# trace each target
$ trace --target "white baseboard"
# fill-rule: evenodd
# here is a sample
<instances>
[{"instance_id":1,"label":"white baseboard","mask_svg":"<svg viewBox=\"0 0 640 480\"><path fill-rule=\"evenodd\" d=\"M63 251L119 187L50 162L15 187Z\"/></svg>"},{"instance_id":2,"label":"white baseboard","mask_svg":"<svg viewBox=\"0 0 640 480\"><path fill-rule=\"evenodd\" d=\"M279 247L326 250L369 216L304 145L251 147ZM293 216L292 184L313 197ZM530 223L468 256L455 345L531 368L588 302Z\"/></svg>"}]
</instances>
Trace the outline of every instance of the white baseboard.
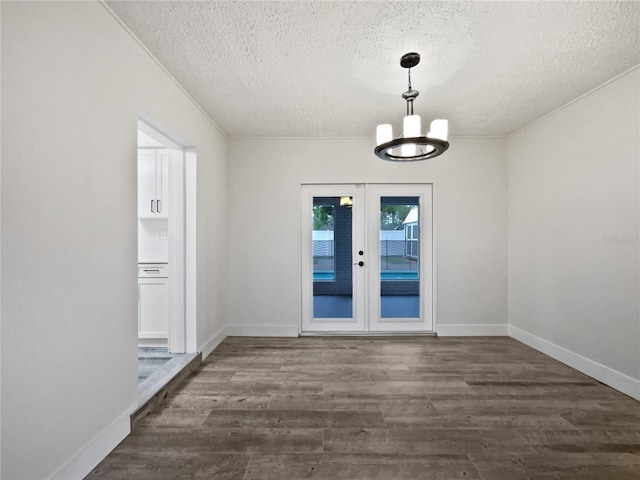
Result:
<instances>
[{"instance_id":1,"label":"white baseboard","mask_svg":"<svg viewBox=\"0 0 640 480\"><path fill-rule=\"evenodd\" d=\"M232 336L249 336L280 337L297 337L299 334L298 326L284 325L227 325L227 335Z\"/></svg>"},{"instance_id":2,"label":"white baseboard","mask_svg":"<svg viewBox=\"0 0 640 480\"><path fill-rule=\"evenodd\" d=\"M227 328L228 327L224 326L207 341L200 350L202 353L202 360L204 360L227 336Z\"/></svg>"},{"instance_id":3,"label":"white baseboard","mask_svg":"<svg viewBox=\"0 0 640 480\"><path fill-rule=\"evenodd\" d=\"M541 338L514 326L510 324L509 329L509 335L513 338L559 361L635 399L640 400L640 381L615 370Z\"/></svg>"},{"instance_id":4,"label":"white baseboard","mask_svg":"<svg viewBox=\"0 0 640 480\"><path fill-rule=\"evenodd\" d=\"M445 324L443 325L437 325L436 330L439 336L509 336L508 325L506 324Z\"/></svg>"},{"instance_id":5,"label":"white baseboard","mask_svg":"<svg viewBox=\"0 0 640 480\"><path fill-rule=\"evenodd\" d=\"M94 437L53 474L49 478L49 480L81 480L91 472L131 431L130 418L131 414L138 407L137 403L130 407L108 426Z\"/></svg>"}]
</instances>

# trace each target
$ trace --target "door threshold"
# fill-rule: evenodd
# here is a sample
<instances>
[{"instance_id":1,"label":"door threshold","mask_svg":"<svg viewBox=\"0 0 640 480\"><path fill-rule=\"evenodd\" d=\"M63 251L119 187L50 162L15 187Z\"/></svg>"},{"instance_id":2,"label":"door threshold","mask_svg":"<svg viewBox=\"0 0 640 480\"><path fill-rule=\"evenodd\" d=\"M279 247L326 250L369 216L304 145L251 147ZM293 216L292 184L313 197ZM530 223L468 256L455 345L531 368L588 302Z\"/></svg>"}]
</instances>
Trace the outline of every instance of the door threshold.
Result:
<instances>
[{"instance_id":1,"label":"door threshold","mask_svg":"<svg viewBox=\"0 0 640 480\"><path fill-rule=\"evenodd\" d=\"M298 335L301 337L306 336L343 336L366 337L387 337L410 336L425 336L434 337L438 336L436 332L344 332L333 331L329 332L302 332Z\"/></svg>"},{"instance_id":2,"label":"door threshold","mask_svg":"<svg viewBox=\"0 0 640 480\"><path fill-rule=\"evenodd\" d=\"M202 361L202 353L192 353L190 354L173 354L173 358L150 376L139 386L138 402L138 407L131 415L131 429L134 430L137 425L157 407L167 397L169 393L177 389L187 377L201 365Z\"/></svg>"}]
</instances>

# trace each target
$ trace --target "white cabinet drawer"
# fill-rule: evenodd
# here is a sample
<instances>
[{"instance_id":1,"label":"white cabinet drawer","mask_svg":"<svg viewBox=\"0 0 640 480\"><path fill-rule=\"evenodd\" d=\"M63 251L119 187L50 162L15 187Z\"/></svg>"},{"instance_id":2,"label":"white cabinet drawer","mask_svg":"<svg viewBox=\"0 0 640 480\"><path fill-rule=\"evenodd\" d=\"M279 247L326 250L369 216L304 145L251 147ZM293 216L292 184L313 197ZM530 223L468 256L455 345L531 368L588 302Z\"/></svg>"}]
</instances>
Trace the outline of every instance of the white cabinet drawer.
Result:
<instances>
[{"instance_id":1,"label":"white cabinet drawer","mask_svg":"<svg viewBox=\"0 0 640 480\"><path fill-rule=\"evenodd\" d=\"M138 278L151 278L155 277L162 278L168 278L169 269L167 264L138 264Z\"/></svg>"}]
</instances>

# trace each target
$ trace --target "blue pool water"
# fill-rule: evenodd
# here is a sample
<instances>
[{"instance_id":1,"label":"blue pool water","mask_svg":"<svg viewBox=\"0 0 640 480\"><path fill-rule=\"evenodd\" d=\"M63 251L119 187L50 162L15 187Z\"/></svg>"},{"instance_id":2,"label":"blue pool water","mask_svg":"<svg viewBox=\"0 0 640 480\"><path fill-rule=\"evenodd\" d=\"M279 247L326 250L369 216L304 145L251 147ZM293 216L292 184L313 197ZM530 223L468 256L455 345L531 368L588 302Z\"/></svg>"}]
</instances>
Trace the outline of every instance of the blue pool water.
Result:
<instances>
[{"instance_id":1,"label":"blue pool water","mask_svg":"<svg viewBox=\"0 0 640 480\"><path fill-rule=\"evenodd\" d=\"M414 271L382 271L381 274L381 280L414 280L418 279L418 272ZM320 271L316 271L313 275L314 280L320 281L324 281L335 280L335 272Z\"/></svg>"},{"instance_id":2,"label":"blue pool water","mask_svg":"<svg viewBox=\"0 0 640 480\"><path fill-rule=\"evenodd\" d=\"M382 271L380 275L381 275L381 280L414 280L418 279L418 271Z\"/></svg>"},{"instance_id":3,"label":"blue pool water","mask_svg":"<svg viewBox=\"0 0 640 480\"><path fill-rule=\"evenodd\" d=\"M335 278L335 273L333 272L318 271L313 273L313 276L314 280L334 280Z\"/></svg>"}]
</instances>

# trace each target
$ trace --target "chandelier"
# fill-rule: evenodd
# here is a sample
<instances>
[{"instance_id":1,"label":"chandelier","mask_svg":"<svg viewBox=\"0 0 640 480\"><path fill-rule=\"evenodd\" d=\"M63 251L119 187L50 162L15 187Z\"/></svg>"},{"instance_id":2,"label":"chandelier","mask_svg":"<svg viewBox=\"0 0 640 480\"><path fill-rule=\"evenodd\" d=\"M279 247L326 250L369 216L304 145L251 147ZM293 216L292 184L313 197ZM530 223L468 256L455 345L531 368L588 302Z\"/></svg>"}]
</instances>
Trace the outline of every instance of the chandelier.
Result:
<instances>
[{"instance_id":1,"label":"chandelier","mask_svg":"<svg viewBox=\"0 0 640 480\"><path fill-rule=\"evenodd\" d=\"M377 156L384 160L400 162L406 162L430 159L438 156L445 152L449 146L447 139L448 135L448 121L444 119L432 120L430 130L425 136L421 135L421 120L419 115L415 115L413 111L413 103L419 92L411 88L411 68L417 65L420 61L420 55L414 52L403 55L400 62L401 66L408 69L408 90L401 95L407 101L407 113L403 121L403 130L402 135L394 139L392 125L388 124L378 125L376 133L376 147L374 151Z\"/></svg>"}]
</instances>

